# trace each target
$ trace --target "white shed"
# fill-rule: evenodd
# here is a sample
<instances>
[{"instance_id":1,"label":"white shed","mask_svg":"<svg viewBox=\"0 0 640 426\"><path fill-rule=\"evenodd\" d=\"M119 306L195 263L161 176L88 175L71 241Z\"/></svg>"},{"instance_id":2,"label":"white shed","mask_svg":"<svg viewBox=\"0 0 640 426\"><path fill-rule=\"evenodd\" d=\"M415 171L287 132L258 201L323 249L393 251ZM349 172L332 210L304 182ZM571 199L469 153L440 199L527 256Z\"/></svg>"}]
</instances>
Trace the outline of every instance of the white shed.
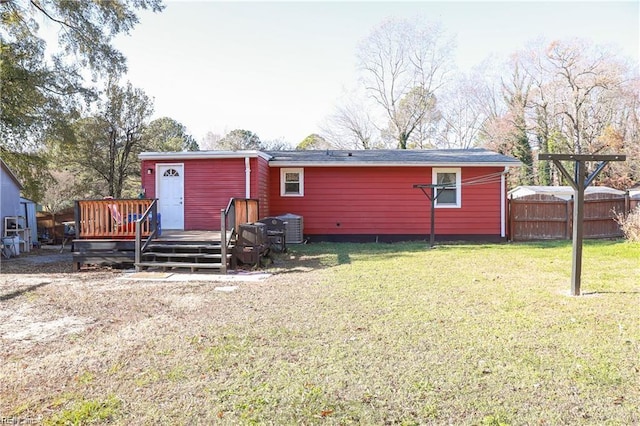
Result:
<instances>
[{"instance_id":1,"label":"white shed","mask_svg":"<svg viewBox=\"0 0 640 426\"><path fill-rule=\"evenodd\" d=\"M510 199L517 199L536 195L539 196L549 196L565 200L570 200L574 194L574 189L570 186L519 186L507 192ZM624 197L627 192L604 186L588 186L585 191L585 198L611 198Z\"/></svg>"}]
</instances>

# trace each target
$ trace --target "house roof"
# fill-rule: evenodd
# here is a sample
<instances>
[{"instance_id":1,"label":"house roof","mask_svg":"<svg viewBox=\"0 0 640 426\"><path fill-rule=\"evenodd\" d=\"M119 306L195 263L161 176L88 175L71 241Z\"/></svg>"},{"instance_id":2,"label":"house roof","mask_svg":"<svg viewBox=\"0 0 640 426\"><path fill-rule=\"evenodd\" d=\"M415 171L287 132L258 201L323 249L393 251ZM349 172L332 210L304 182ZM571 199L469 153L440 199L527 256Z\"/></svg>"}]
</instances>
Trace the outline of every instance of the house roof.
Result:
<instances>
[{"instance_id":1,"label":"house roof","mask_svg":"<svg viewBox=\"0 0 640 426\"><path fill-rule=\"evenodd\" d=\"M378 167L385 166L436 166L440 167L453 166L520 166L520 161L514 158L483 149L418 150L311 150L289 151L265 151L271 157L270 166L288 166L292 167L315 166L374 166Z\"/></svg>"},{"instance_id":2,"label":"house roof","mask_svg":"<svg viewBox=\"0 0 640 426\"><path fill-rule=\"evenodd\" d=\"M213 150L209 151L193 151L171 152L143 152L138 155L141 160L177 160L200 159L226 159L249 158L262 157L268 161L270 157L268 155L260 151L252 150L228 151L222 151Z\"/></svg>"},{"instance_id":3,"label":"house roof","mask_svg":"<svg viewBox=\"0 0 640 426\"><path fill-rule=\"evenodd\" d=\"M520 160L491 151L483 149L416 150L395 150L308 150L282 151L199 151L171 152L144 152L138 155L141 160L177 160L200 159L224 159L261 157L269 161L270 166L279 167L346 167L373 166L377 167L390 166L436 166L440 167L481 166L516 167L521 165Z\"/></svg>"},{"instance_id":4,"label":"house roof","mask_svg":"<svg viewBox=\"0 0 640 426\"><path fill-rule=\"evenodd\" d=\"M574 189L570 186L519 186L507 192L510 198L517 198L537 194L541 194L553 196L561 199L568 200L574 195ZM585 189L585 195L601 193L611 194L620 196L625 194L625 191L623 191L604 186L590 186Z\"/></svg>"},{"instance_id":5,"label":"house roof","mask_svg":"<svg viewBox=\"0 0 640 426\"><path fill-rule=\"evenodd\" d=\"M24 189L23 185L13 172L4 161L0 158L0 165L1 167L6 173L16 184L19 190L20 190Z\"/></svg>"}]
</instances>

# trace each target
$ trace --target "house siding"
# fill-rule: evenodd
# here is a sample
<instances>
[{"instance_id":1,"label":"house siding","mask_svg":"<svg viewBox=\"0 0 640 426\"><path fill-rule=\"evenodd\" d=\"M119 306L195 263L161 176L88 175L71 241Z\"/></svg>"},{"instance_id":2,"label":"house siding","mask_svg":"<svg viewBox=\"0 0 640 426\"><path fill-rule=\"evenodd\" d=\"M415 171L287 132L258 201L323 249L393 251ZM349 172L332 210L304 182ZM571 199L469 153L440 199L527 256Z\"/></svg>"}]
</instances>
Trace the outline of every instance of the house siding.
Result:
<instances>
[{"instance_id":1,"label":"house siding","mask_svg":"<svg viewBox=\"0 0 640 426\"><path fill-rule=\"evenodd\" d=\"M156 198L155 177L155 165L158 161L142 160L141 163L141 181L143 192L145 198ZM148 174L147 169L152 169L152 174Z\"/></svg>"},{"instance_id":2,"label":"house siding","mask_svg":"<svg viewBox=\"0 0 640 426\"><path fill-rule=\"evenodd\" d=\"M20 205L20 189L18 185L9 174L4 167L0 167L0 235L4 235L4 217L9 216L16 216L21 214Z\"/></svg>"},{"instance_id":3,"label":"house siding","mask_svg":"<svg viewBox=\"0 0 640 426\"><path fill-rule=\"evenodd\" d=\"M281 197L280 192L280 167L270 169L270 215L290 213L304 216L304 235L425 235L430 233L430 202L420 190L413 188L413 184L431 184L432 167L359 167L355 168L335 167L304 167L304 197ZM499 173L504 169L500 167L462 167L462 208L436 208L435 230L437 235L489 235L500 236L500 204L503 199L499 178L482 185L465 186L464 182L492 173Z\"/></svg>"},{"instance_id":4,"label":"house siding","mask_svg":"<svg viewBox=\"0 0 640 426\"><path fill-rule=\"evenodd\" d=\"M270 175L268 161L261 157L251 158L251 198L258 199L259 201L259 214L261 218L269 216L270 207L269 198Z\"/></svg>"},{"instance_id":5,"label":"house siding","mask_svg":"<svg viewBox=\"0 0 640 426\"><path fill-rule=\"evenodd\" d=\"M220 210L225 208L232 197L245 198L245 162L243 157L236 159L220 159L212 161L204 159L167 161L142 161L143 183L147 198L156 198L155 176L155 165L165 163L184 163L184 230L213 230L220 229ZM152 168L154 172L150 175L146 173L147 168Z\"/></svg>"}]
</instances>

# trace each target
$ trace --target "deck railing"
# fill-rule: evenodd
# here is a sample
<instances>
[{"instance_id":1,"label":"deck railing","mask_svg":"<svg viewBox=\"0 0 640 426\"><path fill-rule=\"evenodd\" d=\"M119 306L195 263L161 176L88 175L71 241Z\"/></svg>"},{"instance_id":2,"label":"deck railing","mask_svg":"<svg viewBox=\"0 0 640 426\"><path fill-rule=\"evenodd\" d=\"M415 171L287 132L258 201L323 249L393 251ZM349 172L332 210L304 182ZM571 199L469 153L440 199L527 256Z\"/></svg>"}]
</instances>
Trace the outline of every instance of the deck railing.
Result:
<instances>
[{"instance_id":1,"label":"deck railing","mask_svg":"<svg viewBox=\"0 0 640 426\"><path fill-rule=\"evenodd\" d=\"M159 233L157 206L157 200L152 200L152 202L143 214L141 214L137 219L135 223L135 263L136 271L140 271L140 265L142 258L142 254L148 245ZM150 232L145 233L145 229Z\"/></svg>"},{"instance_id":2,"label":"deck railing","mask_svg":"<svg viewBox=\"0 0 640 426\"><path fill-rule=\"evenodd\" d=\"M75 202L76 239L136 239L136 223L155 201L151 199L102 199L100 200L79 200ZM155 228L155 222L157 215L150 215L142 222L140 231L142 236L148 236Z\"/></svg>"},{"instance_id":3,"label":"deck railing","mask_svg":"<svg viewBox=\"0 0 640 426\"><path fill-rule=\"evenodd\" d=\"M220 233L221 243L221 273L226 275L227 271L227 259L228 245L231 239L230 237L228 242L227 238L227 229L226 224L227 220L226 220L228 212L224 209L221 209L221 229Z\"/></svg>"},{"instance_id":4,"label":"deck railing","mask_svg":"<svg viewBox=\"0 0 640 426\"><path fill-rule=\"evenodd\" d=\"M233 234L239 225L247 223L253 223L259 220L259 201L255 199L231 198L226 208L221 211L221 220L223 220L225 224L225 228Z\"/></svg>"},{"instance_id":5,"label":"deck railing","mask_svg":"<svg viewBox=\"0 0 640 426\"><path fill-rule=\"evenodd\" d=\"M234 240L234 235L238 226L242 224L256 222L259 218L259 204L258 200L253 199L231 198L226 208L221 210L221 236L222 258L226 260L226 255L228 251L230 243ZM226 273L226 262L222 261L224 265L222 273ZM229 232L229 238L226 237Z\"/></svg>"}]
</instances>

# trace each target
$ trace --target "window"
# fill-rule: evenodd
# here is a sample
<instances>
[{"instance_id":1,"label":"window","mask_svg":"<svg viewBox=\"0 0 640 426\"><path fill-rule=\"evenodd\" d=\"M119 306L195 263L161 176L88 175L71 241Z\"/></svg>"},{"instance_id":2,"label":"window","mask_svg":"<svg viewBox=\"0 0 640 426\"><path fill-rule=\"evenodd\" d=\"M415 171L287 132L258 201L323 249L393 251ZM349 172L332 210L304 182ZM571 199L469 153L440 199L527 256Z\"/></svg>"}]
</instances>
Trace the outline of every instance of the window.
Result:
<instances>
[{"instance_id":1,"label":"window","mask_svg":"<svg viewBox=\"0 0 640 426\"><path fill-rule=\"evenodd\" d=\"M303 169L287 169L283 168L281 171L281 196L304 196L304 176Z\"/></svg>"},{"instance_id":2,"label":"window","mask_svg":"<svg viewBox=\"0 0 640 426\"><path fill-rule=\"evenodd\" d=\"M435 207L444 208L457 208L461 207L461 168L444 168L442 169L433 169L432 181L436 184L441 185L448 185L443 188L436 188L436 200Z\"/></svg>"},{"instance_id":3,"label":"window","mask_svg":"<svg viewBox=\"0 0 640 426\"><path fill-rule=\"evenodd\" d=\"M168 169L164 172L163 176L168 177L179 177L179 173L177 170L173 169Z\"/></svg>"}]
</instances>

